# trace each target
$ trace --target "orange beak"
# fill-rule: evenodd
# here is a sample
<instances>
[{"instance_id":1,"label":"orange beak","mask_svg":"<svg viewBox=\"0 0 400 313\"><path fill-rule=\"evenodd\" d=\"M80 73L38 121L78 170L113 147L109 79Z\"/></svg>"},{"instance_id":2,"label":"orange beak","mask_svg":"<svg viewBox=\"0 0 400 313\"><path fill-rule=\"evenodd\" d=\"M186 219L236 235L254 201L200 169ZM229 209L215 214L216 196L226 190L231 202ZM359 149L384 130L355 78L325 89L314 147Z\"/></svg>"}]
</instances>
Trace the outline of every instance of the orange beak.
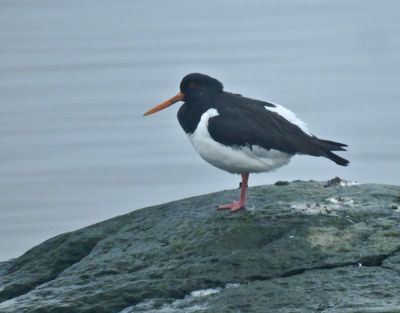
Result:
<instances>
[{"instance_id":1,"label":"orange beak","mask_svg":"<svg viewBox=\"0 0 400 313\"><path fill-rule=\"evenodd\" d=\"M180 92L179 93L167 100L158 105L151 109L147 111L142 115L146 116L149 115L164 109L179 101L183 101L184 99L184 94Z\"/></svg>"}]
</instances>

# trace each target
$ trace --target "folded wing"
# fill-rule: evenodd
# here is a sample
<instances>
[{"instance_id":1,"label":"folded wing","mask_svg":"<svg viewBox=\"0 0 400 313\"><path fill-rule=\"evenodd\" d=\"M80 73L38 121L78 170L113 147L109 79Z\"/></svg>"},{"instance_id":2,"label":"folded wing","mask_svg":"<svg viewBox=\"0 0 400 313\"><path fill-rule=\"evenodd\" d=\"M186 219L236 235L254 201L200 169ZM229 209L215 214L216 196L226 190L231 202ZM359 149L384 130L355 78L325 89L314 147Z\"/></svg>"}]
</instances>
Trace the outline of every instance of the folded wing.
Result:
<instances>
[{"instance_id":1,"label":"folded wing","mask_svg":"<svg viewBox=\"0 0 400 313\"><path fill-rule=\"evenodd\" d=\"M273 109L277 107L269 103L255 100L249 104L248 98L245 104L238 100L239 96L231 95L236 97L232 104L227 103L218 108L219 115L211 118L209 121L208 128L210 134L213 139L220 143L231 146L259 146L268 150L273 149L281 151L292 155L297 154L304 154L314 156L322 156L330 159L340 165L346 166L349 162L331 151L345 151L346 145L328 140L322 140L304 131L302 125L295 125L293 118L291 121L280 115L278 110Z\"/></svg>"}]
</instances>

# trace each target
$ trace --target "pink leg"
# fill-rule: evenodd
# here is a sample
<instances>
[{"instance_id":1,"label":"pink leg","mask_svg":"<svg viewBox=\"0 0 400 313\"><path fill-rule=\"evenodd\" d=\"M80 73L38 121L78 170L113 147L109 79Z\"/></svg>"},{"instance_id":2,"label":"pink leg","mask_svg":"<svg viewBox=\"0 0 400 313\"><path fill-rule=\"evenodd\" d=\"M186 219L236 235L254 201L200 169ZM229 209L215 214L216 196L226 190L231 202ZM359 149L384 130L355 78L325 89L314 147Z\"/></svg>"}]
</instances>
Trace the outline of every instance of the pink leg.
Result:
<instances>
[{"instance_id":1,"label":"pink leg","mask_svg":"<svg viewBox=\"0 0 400 313\"><path fill-rule=\"evenodd\" d=\"M222 205L219 206L218 209L228 209L232 212L233 212L237 211L245 207L246 203L246 194L247 186L249 175L249 173L245 173L241 175L242 177L242 183L241 188L240 197L239 201L236 201L230 204Z\"/></svg>"}]
</instances>

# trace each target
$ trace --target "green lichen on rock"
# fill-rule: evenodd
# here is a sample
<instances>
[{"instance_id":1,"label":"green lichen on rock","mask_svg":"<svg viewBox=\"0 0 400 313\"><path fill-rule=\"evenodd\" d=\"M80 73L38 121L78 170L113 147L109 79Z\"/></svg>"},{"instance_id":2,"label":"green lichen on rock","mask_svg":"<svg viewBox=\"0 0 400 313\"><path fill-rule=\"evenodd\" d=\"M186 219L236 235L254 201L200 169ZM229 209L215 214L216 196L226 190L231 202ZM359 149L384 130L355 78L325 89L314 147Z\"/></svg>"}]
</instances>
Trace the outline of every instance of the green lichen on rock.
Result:
<instances>
[{"instance_id":1,"label":"green lichen on rock","mask_svg":"<svg viewBox=\"0 0 400 313\"><path fill-rule=\"evenodd\" d=\"M243 312L396 312L392 309L400 306L400 213L391 206L399 199L400 187L383 185L361 185L324 187L324 183L296 181L284 186L262 186L250 188L248 208L233 214L215 209L218 204L228 202L237 196L237 191L226 191L177 201L132 212L77 231L57 236L32 249L19 258L0 264L0 312L167 312ZM211 290L202 293L195 290Z\"/></svg>"}]
</instances>

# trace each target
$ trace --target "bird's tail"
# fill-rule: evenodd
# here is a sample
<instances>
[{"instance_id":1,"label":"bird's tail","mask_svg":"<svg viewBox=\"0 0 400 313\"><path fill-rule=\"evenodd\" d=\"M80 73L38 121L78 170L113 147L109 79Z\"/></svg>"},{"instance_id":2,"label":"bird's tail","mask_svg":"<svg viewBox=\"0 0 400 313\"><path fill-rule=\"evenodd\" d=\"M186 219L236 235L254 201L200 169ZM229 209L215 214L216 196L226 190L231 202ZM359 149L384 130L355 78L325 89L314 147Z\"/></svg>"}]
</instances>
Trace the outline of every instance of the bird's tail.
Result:
<instances>
[{"instance_id":1,"label":"bird's tail","mask_svg":"<svg viewBox=\"0 0 400 313\"><path fill-rule=\"evenodd\" d=\"M337 164L343 166L347 166L349 163L349 161L337 155L330 151L326 153L326 157L333 161Z\"/></svg>"},{"instance_id":2,"label":"bird's tail","mask_svg":"<svg viewBox=\"0 0 400 313\"><path fill-rule=\"evenodd\" d=\"M320 143L324 145L325 147L331 151L345 151L347 150L343 147L347 147L347 145L345 144L340 143L328 140L318 139Z\"/></svg>"},{"instance_id":3,"label":"bird's tail","mask_svg":"<svg viewBox=\"0 0 400 313\"><path fill-rule=\"evenodd\" d=\"M343 166L347 166L349 163L349 161L343 158L332 152L333 151L346 151L345 147L348 145L328 140L318 139L320 144L322 147L324 152L324 156L325 156L336 163L337 164Z\"/></svg>"}]
</instances>

